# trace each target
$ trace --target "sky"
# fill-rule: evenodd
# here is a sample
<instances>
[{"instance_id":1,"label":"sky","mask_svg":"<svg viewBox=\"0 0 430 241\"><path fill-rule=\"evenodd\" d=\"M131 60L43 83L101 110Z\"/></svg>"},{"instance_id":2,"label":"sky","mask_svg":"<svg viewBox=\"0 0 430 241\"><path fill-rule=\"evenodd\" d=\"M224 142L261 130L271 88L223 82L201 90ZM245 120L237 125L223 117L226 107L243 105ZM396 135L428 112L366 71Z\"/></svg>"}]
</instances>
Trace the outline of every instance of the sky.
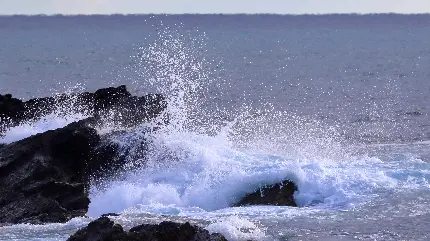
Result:
<instances>
[{"instance_id":1,"label":"sky","mask_svg":"<svg viewBox=\"0 0 430 241\"><path fill-rule=\"evenodd\" d=\"M289 14L313 14L336 13L386 13L390 12L401 13L430 13L430 0L0 0L0 15L25 14L109 14L117 13L126 14L172 13L176 14L181 13L264 13Z\"/></svg>"}]
</instances>

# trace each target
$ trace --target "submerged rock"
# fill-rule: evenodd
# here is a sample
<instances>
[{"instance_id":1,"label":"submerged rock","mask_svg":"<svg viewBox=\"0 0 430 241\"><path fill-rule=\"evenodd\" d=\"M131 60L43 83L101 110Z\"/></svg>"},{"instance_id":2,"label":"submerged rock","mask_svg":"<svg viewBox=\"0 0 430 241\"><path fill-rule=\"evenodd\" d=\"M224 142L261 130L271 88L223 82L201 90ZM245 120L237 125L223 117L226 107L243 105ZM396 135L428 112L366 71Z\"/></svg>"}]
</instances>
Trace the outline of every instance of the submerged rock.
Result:
<instances>
[{"instance_id":1,"label":"submerged rock","mask_svg":"<svg viewBox=\"0 0 430 241\"><path fill-rule=\"evenodd\" d=\"M88 226L78 231L67 240L70 241L127 241L131 240L148 241L228 241L222 235L215 233L216 234L211 234L206 230L188 223L182 224L167 221L156 225L150 224L145 224L134 227L128 232L124 231L122 227L118 224L116 224L107 217L102 217L88 224Z\"/></svg>"},{"instance_id":2,"label":"submerged rock","mask_svg":"<svg viewBox=\"0 0 430 241\"><path fill-rule=\"evenodd\" d=\"M297 206L294 200L294 193L297 189L296 185L290 180L286 180L279 183L262 187L255 192L248 194L236 204L233 206L257 205L265 205L286 206L291 206L295 207Z\"/></svg>"}]
</instances>

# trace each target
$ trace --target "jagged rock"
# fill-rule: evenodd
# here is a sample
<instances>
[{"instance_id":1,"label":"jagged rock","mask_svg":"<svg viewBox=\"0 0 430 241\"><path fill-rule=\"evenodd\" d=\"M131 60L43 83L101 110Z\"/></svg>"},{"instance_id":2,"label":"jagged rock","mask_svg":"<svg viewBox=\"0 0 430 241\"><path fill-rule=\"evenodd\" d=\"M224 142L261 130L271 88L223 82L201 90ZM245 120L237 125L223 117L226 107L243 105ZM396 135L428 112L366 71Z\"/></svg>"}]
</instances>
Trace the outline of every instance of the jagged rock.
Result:
<instances>
[{"instance_id":1,"label":"jagged rock","mask_svg":"<svg viewBox=\"0 0 430 241\"><path fill-rule=\"evenodd\" d=\"M10 126L17 125L23 121L31 119L51 112L55 106L55 101L53 97L40 98L32 99L26 102L19 99L13 98L11 94L4 95L0 95L0 119L1 121L0 126L4 128Z\"/></svg>"},{"instance_id":2,"label":"jagged rock","mask_svg":"<svg viewBox=\"0 0 430 241\"><path fill-rule=\"evenodd\" d=\"M78 231L67 240L70 241L130 241L134 240L145 241L227 241L221 234L211 234L206 230L188 223L182 224L171 222L163 222L157 225L149 224L145 224L134 227L129 232L125 232L120 225L116 224L107 217L102 217L92 222L86 227Z\"/></svg>"},{"instance_id":3,"label":"jagged rock","mask_svg":"<svg viewBox=\"0 0 430 241\"><path fill-rule=\"evenodd\" d=\"M22 116L24 112L24 106L21 100L13 98L11 94L1 95L0 93L0 137L2 132L4 132L7 127L17 123L19 121L18 120L22 119Z\"/></svg>"},{"instance_id":4,"label":"jagged rock","mask_svg":"<svg viewBox=\"0 0 430 241\"><path fill-rule=\"evenodd\" d=\"M10 94L4 95L0 95L0 133L4 131L7 127L14 126L26 121L35 119L53 112L58 106L75 107L72 111L79 112L93 113L93 116L99 121L104 121L107 117L108 121L130 126L144 122L160 114L163 109L167 106L164 97L159 94L151 94L140 97L132 96L127 90L125 84L118 87L111 87L98 90L94 93L87 92L74 94L62 94L55 97L48 97L31 99L25 102L21 100L14 98ZM72 102L74 106L69 106Z\"/></svg>"},{"instance_id":5,"label":"jagged rock","mask_svg":"<svg viewBox=\"0 0 430 241\"><path fill-rule=\"evenodd\" d=\"M127 234L120 225L116 224L107 217L102 217L88 224L88 226L84 228L79 230L67 240L69 241L82 241L86 240L91 241L111 241L134 240L141 240L139 239L127 239Z\"/></svg>"},{"instance_id":6,"label":"jagged rock","mask_svg":"<svg viewBox=\"0 0 430 241\"><path fill-rule=\"evenodd\" d=\"M9 118L19 118L24 109L23 102L18 99L14 98L13 99L11 94L1 95L0 93L0 117L4 118L8 117Z\"/></svg>"},{"instance_id":7,"label":"jagged rock","mask_svg":"<svg viewBox=\"0 0 430 241\"><path fill-rule=\"evenodd\" d=\"M236 204L233 206L256 205L265 205L286 206L291 206L295 207L297 206L294 200L294 193L297 189L296 185L290 180L286 180L279 183L262 187L253 193L248 194Z\"/></svg>"},{"instance_id":8,"label":"jagged rock","mask_svg":"<svg viewBox=\"0 0 430 241\"><path fill-rule=\"evenodd\" d=\"M116 88L112 87L97 90L95 93L87 93L89 92L82 93L77 96L79 103L84 106L93 111L95 117L101 120L105 119L106 117L111 121L120 123L123 125L134 125L148 120L158 115L167 106L163 96L158 94L152 94L140 97L132 96L127 90L125 84Z\"/></svg>"},{"instance_id":9,"label":"jagged rock","mask_svg":"<svg viewBox=\"0 0 430 241\"><path fill-rule=\"evenodd\" d=\"M12 95L0 95L0 113L1 121L8 121L7 125L13 125L49 113L55 109L57 104L66 103L72 96L77 105L90 110L95 116L81 121L72 123L65 127L38 134L10 144L0 144L0 223L31 223L64 222L74 217L85 215L88 209L89 200L87 191L91 180L96 173L103 173L104 169L115 170L120 169L124 162L124 158L119 156L118 146L108 142L104 142L93 127L104 121L109 114L114 117L108 121L124 122L129 125L138 124L159 115L166 106L164 99L161 95L149 95L141 97L131 96L124 85L116 88L101 89L93 93L86 93L34 99L25 102L12 98ZM0 122L0 133L5 125Z\"/></svg>"},{"instance_id":10,"label":"jagged rock","mask_svg":"<svg viewBox=\"0 0 430 241\"><path fill-rule=\"evenodd\" d=\"M84 183L85 167L90 158L93 148L100 143L100 139L95 130L87 126L92 119L73 123L63 128L35 135L17 142L0 147L0 223L30 223L63 222L77 216L83 216L87 212L89 200Z\"/></svg>"}]
</instances>

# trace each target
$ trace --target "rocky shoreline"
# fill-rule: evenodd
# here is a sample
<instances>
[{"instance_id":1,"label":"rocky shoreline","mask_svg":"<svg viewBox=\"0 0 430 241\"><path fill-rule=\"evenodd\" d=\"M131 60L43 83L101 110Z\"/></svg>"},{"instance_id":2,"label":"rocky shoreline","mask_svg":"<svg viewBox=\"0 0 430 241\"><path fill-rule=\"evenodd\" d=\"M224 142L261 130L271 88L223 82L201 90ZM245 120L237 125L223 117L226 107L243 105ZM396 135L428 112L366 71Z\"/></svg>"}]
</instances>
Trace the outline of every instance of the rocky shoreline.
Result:
<instances>
[{"instance_id":1,"label":"rocky shoreline","mask_svg":"<svg viewBox=\"0 0 430 241\"><path fill-rule=\"evenodd\" d=\"M67 104L69 99L73 98L74 108L78 107L92 116L83 120L72 123L64 127L38 134L9 144L0 142L0 224L15 224L24 223L39 224L65 222L75 217L85 216L90 202L88 191L91 178L113 169L119 169L125 164L114 144L104 141L103 136L97 133L95 126L102 125L108 114L110 120L129 126L149 121L160 115L167 105L162 95L132 96L124 86L101 89L93 93L85 93L33 99L25 102L14 98L9 94L0 96L0 134L13 126L36 119L53 111L56 105ZM221 234L210 234L205 230L187 223L183 224L164 222L158 225L145 224L136 227L127 232L106 217L101 217L73 235L69 240L218 240L226 240ZM298 187L290 181L286 180L280 183L260 188L232 206L255 205L273 205L296 206L293 196Z\"/></svg>"},{"instance_id":2,"label":"rocky shoreline","mask_svg":"<svg viewBox=\"0 0 430 241\"><path fill-rule=\"evenodd\" d=\"M211 234L206 230L191 224L187 222L183 224L165 221L157 225L149 224L144 224L133 227L128 232L123 230L122 225L116 224L107 217L102 217L88 224L88 226L78 231L67 240L70 241L105 241L109 240L122 241L130 241L134 240L145 241L205 241L228 241L225 237L220 234L216 233Z\"/></svg>"}]
</instances>

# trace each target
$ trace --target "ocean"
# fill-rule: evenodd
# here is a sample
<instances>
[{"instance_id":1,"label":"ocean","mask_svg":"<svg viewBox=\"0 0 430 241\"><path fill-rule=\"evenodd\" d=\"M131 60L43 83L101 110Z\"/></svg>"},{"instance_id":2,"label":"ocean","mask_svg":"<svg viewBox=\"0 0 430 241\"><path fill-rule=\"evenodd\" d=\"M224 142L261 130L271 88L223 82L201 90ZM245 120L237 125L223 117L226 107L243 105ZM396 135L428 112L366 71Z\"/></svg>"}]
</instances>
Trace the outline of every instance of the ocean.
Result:
<instances>
[{"instance_id":1,"label":"ocean","mask_svg":"<svg viewBox=\"0 0 430 241\"><path fill-rule=\"evenodd\" d=\"M77 230L104 213L121 213L114 220L127 228L143 223L156 223L164 220L189 221L232 240L430 240L430 15L400 15L392 14L358 15L215 15L0 16L0 94L9 93L24 100L66 92L87 91L125 84L132 94L162 93L168 100L169 125L154 133L147 133L149 122L111 138L122 146L138 149L142 138L151 140L148 164L142 169L138 153L131 153L128 159L129 168L114 179L96 180L91 188L88 217L76 218L64 224L0 226L0 240L65 240ZM247 193L263 185L275 183L289 178L299 186L294 198L299 207L254 206L244 207L228 207ZM83 114L76 114L70 108L61 108L39 120L9 129L0 139L0 143L8 143L85 118ZM98 130L103 134L122 127L117 126L107 126Z\"/></svg>"}]
</instances>

